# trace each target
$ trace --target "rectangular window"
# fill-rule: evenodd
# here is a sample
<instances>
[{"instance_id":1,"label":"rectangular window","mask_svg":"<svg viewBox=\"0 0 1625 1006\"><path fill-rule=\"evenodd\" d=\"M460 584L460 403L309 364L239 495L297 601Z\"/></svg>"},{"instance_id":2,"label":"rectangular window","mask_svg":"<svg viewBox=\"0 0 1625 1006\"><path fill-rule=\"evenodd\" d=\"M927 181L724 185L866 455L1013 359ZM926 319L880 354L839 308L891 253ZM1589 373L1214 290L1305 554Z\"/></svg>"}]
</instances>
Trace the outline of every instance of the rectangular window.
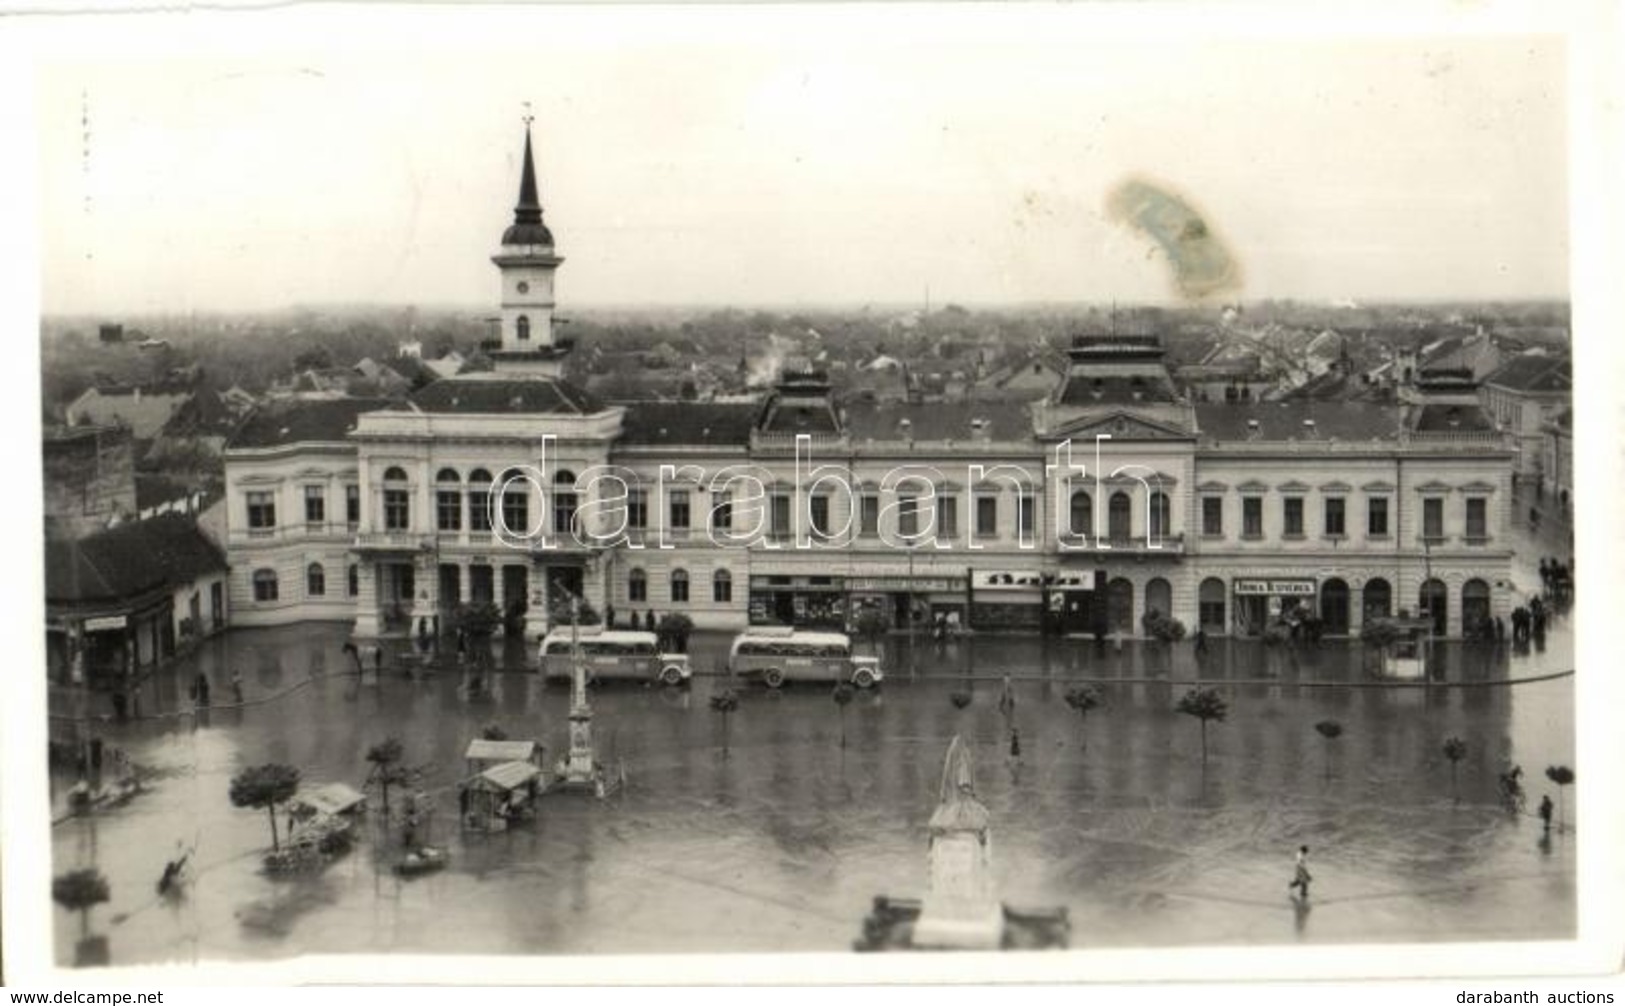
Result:
<instances>
[{"instance_id":1,"label":"rectangular window","mask_svg":"<svg viewBox=\"0 0 1625 1006\"><path fill-rule=\"evenodd\" d=\"M384 507L385 531L404 531L410 528L409 492L405 490L384 490Z\"/></svg>"},{"instance_id":2,"label":"rectangular window","mask_svg":"<svg viewBox=\"0 0 1625 1006\"><path fill-rule=\"evenodd\" d=\"M899 497L897 512L899 536L910 540L919 534L919 515L921 507L919 498L915 496Z\"/></svg>"},{"instance_id":3,"label":"rectangular window","mask_svg":"<svg viewBox=\"0 0 1625 1006\"><path fill-rule=\"evenodd\" d=\"M770 537L776 540L788 540L791 535L791 505L790 495L783 493L775 493L770 495Z\"/></svg>"},{"instance_id":4,"label":"rectangular window","mask_svg":"<svg viewBox=\"0 0 1625 1006\"><path fill-rule=\"evenodd\" d=\"M487 533L492 530L491 511L491 494L488 486L481 485L477 488L471 486L468 496L468 522L470 531L478 533Z\"/></svg>"},{"instance_id":5,"label":"rectangular window","mask_svg":"<svg viewBox=\"0 0 1625 1006\"><path fill-rule=\"evenodd\" d=\"M879 498L874 495L863 495L860 500L860 533L865 536L874 536L878 534L879 512Z\"/></svg>"},{"instance_id":6,"label":"rectangular window","mask_svg":"<svg viewBox=\"0 0 1625 1006\"><path fill-rule=\"evenodd\" d=\"M1466 502L1466 536L1469 541L1479 542L1488 541L1487 520L1487 501L1482 498L1468 498Z\"/></svg>"},{"instance_id":7,"label":"rectangular window","mask_svg":"<svg viewBox=\"0 0 1625 1006\"><path fill-rule=\"evenodd\" d=\"M820 493L809 496L809 509L810 531L813 536L826 539L830 537L831 522L830 513L830 499L827 494Z\"/></svg>"},{"instance_id":8,"label":"rectangular window","mask_svg":"<svg viewBox=\"0 0 1625 1006\"><path fill-rule=\"evenodd\" d=\"M1429 541L1440 541L1444 538L1443 521L1443 498L1425 498L1423 502L1423 538Z\"/></svg>"},{"instance_id":9,"label":"rectangular window","mask_svg":"<svg viewBox=\"0 0 1625 1006\"><path fill-rule=\"evenodd\" d=\"M640 570L633 570L629 577L627 584L629 602L639 603L647 601L647 580L645 574Z\"/></svg>"},{"instance_id":10,"label":"rectangular window","mask_svg":"<svg viewBox=\"0 0 1625 1006\"><path fill-rule=\"evenodd\" d=\"M325 525L325 493L323 487L317 486L306 486L304 490L305 502L305 520L308 525Z\"/></svg>"},{"instance_id":11,"label":"rectangular window","mask_svg":"<svg viewBox=\"0 0 1625 1006\"><path fill-rule=\"evenodd\" d=\"M1202 532L1204 536L1213 537L1220 537L1223 533L1223 498L1218 496L1208 496L1202 498Z\"/></svg>"},{"instance_id":12,"label":"rectangular window","mask_svg":"<svg viewBox=\"0 0 1625 1006\"><path fill-rule=\"evenodd\" d=\"M359 525L361 513L361 499L359 485L346 485L346 521L349 528L353 530Z\"/></svg>"},{"instance_id":13,"label":"rectangular window","mask_svg":"<svg viewBox=\"0 0 1625 1006\"><path fill-rule=\"evenodd\" d=\"M1342 537L1346 535L1345 516L1345 502L1343 498L1333 497L1324 500L1324 535L1332 537Z\"/></svg>"},{"instance_id":14,"label":"rectangular window","mask_svg":"<svg viewBox=\"0 0 1625 1006\"><path fill-rule=\"evenodd\" d=\"M1375 538L1384 538L1389 535L1388 508L1389 500L1385 497L1376 497L1368 500L1368 536Z\"/></svg>"},{"instance_id":15,"label":"rectangular window","mask_svg":"<svg viewBox=\"0 0 1625 1006\"><path fill-rule=\"evenodd\" d=\"M732 597L732 579L730 574L725 571L718 571L713 577L713 603L722 604L731 603Z\"/></svg>"},{"instance_id":16,"label":"rectangular window","mask_svg":"<svg viewBox=\"0 0 1625 1006\"><path fill-rule=\"evenodd\" d=\"M525 536L531 528L528 512L529 493L527 482L514 482L511 487L503 493L501 502L502 519L509 535Z\"/></svg>"},{"instance_id":17,"label":"rectangular window","mask_svg":"<svg viewBox=\"0 0 1625 1006\"><path fill-rule=\"evenodd\" d=\"M559 536L573 535L573 527L578 506L577 493L567 488L554 490L552 504L553 531Z\"/></svg>"},{"instance_id":18,"label":"rectangular window","mask_svg":"<svg viewBox=\"0 0 1625 1006\"><path fill-rule=\"evenodd\" d=\"M628 492L626 505L627 511L627 527L632 530L641 531L647 527L647 499L645 490L633 489Z\"/></svg>"},{"instance_id":19,"label":"rectangular window","mask_svg":"<svg viewBox=\"0 0 1625 1006\"><path fill-rule=\"evenodd\" d=\"M990 495L981 495L976 498L975 523L975 533L977 537L990 538L997 536L998 500L996 496Z\"/></svg>"},{"instance_id":20,"label":"rectangular window","mask_svg":"<svg viewBox=\"0 0 1625 1006\"><path fill-rule=\"evenodd\" d=\"M1254 496L1248 496L1242 498L1243 508L1243 527L1242 534L1244 538L1255 539L1262 538L1263 534L1262 521L1262 497Z\"/></svg>"},{"instance_id":21,"label":"rectangular window","mask_svg":"<svg viewBox=\"0 0 1625 1006\"><path fill-rule=\"evenodd\" d=\"M948 541L958 537L959 533L957 514L957 496L942 494L936 498L937 518L937 538L942 541Z\"/></svg>"},{"instance_id":22,"label":"rectangular window","mask_svg":"<svg viewBox=\"0 0 1625 1006\"><path fill-rule=\"evenodd\" d=\"M1304 536L1304 500L1300 497L1285 497L1283 501L1283 536L1290 538L1300 538Z\"/></svg>"},{"instance_id":23,"label":"rectangular window","mask_svg":"<svg viewBox=\"0 0 1625 1006\"><path fill-rule=\"evenodd\" d=\"M732 524L732 505L731 494L725 493L718 493L713 498L713 506L711 512L711 526L713 530L724 532L731 530Z\"/></svg>"},{"instance_id":24,"label":"rectangular window","mask_svg":"<svg viewBox=\"0 0 1625 1006\"><path fill-rule=\"evenodd\" d=\"M672 490L669 499L669 529L675 532L686 534L690 527L690 493L685 490Z\"/></svg>"},{"instance_id":25,"label":"rectangular window","mask_svg":"<svg viewBox=\"0 0 1625 1006\"><path fill-rule=\"evenodd\" d=\"M274 496L272 492L250 492L246 494L247 504L248 527L252 530L269 531L276 527Z\"/></svg>"},{"instance_id":26,"label":"rectangular window","mask_svg":"<svg viewBox=\"0 0 1625 1006\"><path fill-rule=\"evenodd\" d=\"M1035 499L1030 493L1023 493L1018 496L1018 535L1023 538L1029 538L1033 535L1035 526Z\"/></svg>"},{"instance_id":27,"label":"rectangular window","mask_svg":"<svg viewBox=\"0 0 1625 1006\"><path fill-rule=\"evenodd\" d=\"M454 532L461 529L462 492L454 490L437 492L437 526L440 531Z\"/></svg>"}]
</instances>

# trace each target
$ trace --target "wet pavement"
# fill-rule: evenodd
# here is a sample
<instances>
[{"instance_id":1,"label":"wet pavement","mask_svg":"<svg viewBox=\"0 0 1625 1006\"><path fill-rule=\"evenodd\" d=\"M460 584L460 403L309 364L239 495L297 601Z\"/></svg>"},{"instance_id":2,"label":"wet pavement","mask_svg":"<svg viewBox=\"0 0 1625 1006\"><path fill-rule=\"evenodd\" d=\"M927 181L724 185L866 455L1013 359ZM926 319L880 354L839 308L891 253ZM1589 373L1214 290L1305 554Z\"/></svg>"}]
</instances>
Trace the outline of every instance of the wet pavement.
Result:
<instances>
[{"instance_id":1,"label":"wet pavement","mask_svg":"<svg viewBox=\"0 0 1625 1006\"><path fill-rule=\"evenodd\" d=\"M1531 806L1547 791L1546 765L1574 765L1573 678L1547 676L1574 668L1571 625L1558 617L1541 651L1439 643L1437 685L1399 688L1375 683L1362 646L1335 641L1311 650L1218 640L1201 661L1190 647L990 636L910 649L902 637L883 642L887 684L840 709L825 688L740 688L739 709L725 719L709 707L728 636L698 634L689 648L699 675L687 690L609 685L592 693L599 758L626 769L627 788L606 800L549 794L536 821L490 837L457 831L455 788L467 742L488 725L547 743L550 761L564 748L569 689L521 672L496 674L478 691L457 671L410 679L396 666L357 682L341 625L231 631L146 683L139 723L93 722L92 732L150 772L149 790L123 807L81 818L64 815L71 772L52 775L54 873L94 864L109 878L112 901L95 909L91 925L112 964L277 958L312 952L597 953L843 950L853 943L874 895L919 896L926 886L926 832L949 739L957 733L971 741L979 794L992 814L996 881L1006 902L1069 908L1075 948L1571 938L1575 931L1575 794L1563 793L1568 828L1543 841L1538 820L1500 806L1496 776L1508 762L1522 764ZM393 874L399 830L384 827L376 795L355 849L313 877L273 879L259 869L269 838L265 812L231 807L228 780L243 767L272 760L298 766L306 783L363 782L367 747L396 734L438 801L428 840L451 851L445 871L407 880ZM1172 710L1191 679L1218 686L1230 703L1229 719L1209 726L1205 767L1198 723ZM201 669L224 700L233 668L242 674L247 708L186 712L185 687ZM154 884L178 842L198 849L184 898L159 899ZM1287 897L1294 850L1308 843L1315 880L1307 909ZM58 962L72 964L80 952L77 916L55 912ZM1515 580L1527 592L1538 556L1557 553L1561 540L1524 541ZM1063 701L1067 687L1095 680L1104 703L1083 720ZM1440 746L1451 735L1468 744L1454 777ZM1329 718L1342 724L1342 736L1327 742L1312 727ZM999 708L1005 674L1016 702L1009 718ZM71 695L52 692L54 713L73 710ZM1010 756L1011 722L1020 733L1020 757ZM75 728L59 717L53 737Z\"/></svg>"},{"instance_id":2,"label":"wet pavement","mask_svg":"<svg viewBox=\"0 0 1625 1006\"><path fill-rule=\"evenodd\" d=\"M1069 907L1075 947L1570 937L1574 931L1574 836L1542 843L1535 819L1509 815L1497 804L1496 775L1507 760L1524 765L1532 800L1548 789L1544 766L1573 763L1572 678L1505 684L1572 667L1568 626L1559 621L1541 653L1441 644L1444 681L1467 687L1373 688L1361 646L1334 642L1310 651L1220 641L1199 665L1190 645L1097 647L1091 642L989 637L924 648L910 661L904 639L884 643L891 679L841 711L825 688L744 689L726 725L707 700L727 679L701 676L685 691L609 685L592 693L600 758L626 767L627 790L604 801L550 794L537 821L493 837L457 833L455 790L467 742L489 724L545 741L552 758L564 745L569 689L520 673L498 674L477 694L457 672L412 680L394 668L358 683L339 626L232 631L147 686L142 709L159 718L95 730L155 774L149 792L120 808L55 827L55 872L95 863L110 879L113 899L92 917L114 963L278 957L310 952L550 953L835 950L849 947L874 894L919 895L926 884L925 833L949 739L958 732L972 741L980 793L993 815L997 881L1007 902ZM299 766L307 783L364 780L366 747L398 734L439 800L430 840L450 847L452 864L441 873L403 881L388 869L397 854L375 808L356 848L315 877L274 880L258 868L269 837L265 813L230 806L229 777L244 766L272 760ZM1232 705L1228 720L1210 725L1205 770L1198 723L1172 710L1187 681L1200 675L1222 689ZM219 701L231 667L242 670L250 707L173 716L196 669L210 674ZM159 900L153 885L177 841L197 845L195 880L183 900ZM1293 852L1310 844L1316 879L1308 912L1287 899ZM1104 704L1082 721L1063 696L1081 678L1099 680ZM1011 674L1021 757L1010 758L1008 724L998 705L1003 673ZM697 669L717 667L729 638L700 634L689 647ZM1452 734L1467 741L1456 801L1441 741ZM58 911L58 959L75 960L78 919ZM1344 734L1329 743L1312 729L1320 719L1339 720ZM52 780L58 813L71 775ZM963 711L950 700L961 689L973 694Z\"/></svg>"}]
</instances>

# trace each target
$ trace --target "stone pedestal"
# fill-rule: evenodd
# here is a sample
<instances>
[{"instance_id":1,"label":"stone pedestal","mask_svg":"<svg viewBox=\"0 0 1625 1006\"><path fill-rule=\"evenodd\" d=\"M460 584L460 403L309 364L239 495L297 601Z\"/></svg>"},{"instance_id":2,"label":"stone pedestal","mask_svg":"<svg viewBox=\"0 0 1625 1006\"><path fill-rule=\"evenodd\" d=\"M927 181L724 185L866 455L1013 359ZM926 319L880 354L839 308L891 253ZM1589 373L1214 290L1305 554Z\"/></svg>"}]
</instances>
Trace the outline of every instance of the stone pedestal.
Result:
<instances>
[{"instance_id":1,"label":"stone pedestal","mask_svg":"<svg viewBox=\"0 0 1625 1006\"><path fill-rule=\"evenodd\" d=\"M569 748L561 769L561 781L567 785L576 786L595 785L598 777L591 736L591 709L583 705L572 709L569 718Z\"/></svg>"},{"instance_id":2,"label":"stone pedestal","mask_svg":"<svg viewBox=\"0 0 1625 1006\"><path fill-rule=\"evenodd\" d=\"M942 788L942 798L930 821L930 886L910 940L916 948L999 950L1004 930L1003 910L993 887L990 821L986 808L975 798L968 750L957 736L950 745Z\"/></svg>"}]
</instances>

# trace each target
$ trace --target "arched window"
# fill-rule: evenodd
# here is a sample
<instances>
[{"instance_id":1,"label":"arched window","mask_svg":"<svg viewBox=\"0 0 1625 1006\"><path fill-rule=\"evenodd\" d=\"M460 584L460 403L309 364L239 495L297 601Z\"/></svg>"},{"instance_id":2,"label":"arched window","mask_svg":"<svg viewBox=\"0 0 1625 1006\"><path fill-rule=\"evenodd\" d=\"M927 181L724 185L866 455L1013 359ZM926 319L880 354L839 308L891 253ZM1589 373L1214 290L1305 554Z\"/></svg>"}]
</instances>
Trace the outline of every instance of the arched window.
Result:
<instances>
[{"instance_id":1,"label":"arched window","mask_svg":"<svg viewBox=\"0 0 1625 1006\"><path fill-rule=\"evenodd\" d=\"M1205 630L1212 632L1224 632L1226 628L1226 590L1224 582L1217 578L1210 577L1203 580L1199 586L1198 603L1199 624Z\"/></svg>"},{"instance_id":2,"label":"arched window","mask_svg":"<svg viewBox=\"0 0 1625 1006\"><path fill-rule=\"evenodd\" d=\"M1150 529L1149 536L1154 542L1159 541L1170 533L1171 521L1171 509L1169 497L1164 492L1156 491L1151 494L1150 501Z\"/></svg>"},{"instance_id":3,"label":"arched window","mask_svg":"<svg viewBox=\"0 0 1625 1006\"><path fill-rule=\"evenodd\" d=\"M732 580L731 573L725 569L718 569L713 575L713 603L731 603L732 591Z\"/></svg>"},{"instance_id":4,"label":"arched window","mask_svg":"<svg viewBox=\"0 0 1625 1006\"><path fill-rule=\"evenodd\" d=\"M553 480L554 485L552 507L554 533L562 537L571 533L577 510L576 475L568 470L561 470L555 473Z\"/></svg>"},{"instance_id":5,"label":"arched window","mask_svg":"<svg viewBox=\"0 0 1625 1006\"><path fill-rule=\"evenodd\" d=\"M1388 580L1381 578L1373 578L1366 581L1363 590L1363 614L1365 620L1390 617L1392 613L1392 590Z\"/></svg>"},{"instance_id":6,"label":"arched window","mask_svg":"<svg viewBox=\"0 0 1625 1006\"><path fill-rule=\"evenodd\" d=\"M1434 624L1434 634L1440 636L1447 635L1449 590L1443 582L1435 578L1424 582L1419 592L1419 603L1423 617L1430 617Z\"/></svg>"},{"instance_id":7,"label":"arched window","mask_svg":"<svg viewBox=\"0 0 1625 1006\"><path fill-rule=\"evenodd\" d=\"M477 468L470 473L468 479L468 526L472 532L488 532L492 529L490 492L492 481L491 473L483 468Z\"/></svg>"},{"instance_id":8,"label":"arched window","mask_svg":"<svg viewBox=\"0 0 1625 1006\"><path fill-rule=\"evenodd\" d=\"M278 599L278 577L273 569L258 569L252 575L253 596L255 601L274 601Z\"/></svg>"},{"instance_id":9,"label":"arched window","mask_svg":"<svg viewBox=\"0 0 1625 1006\"><path fill-rule=\"evenodd\" d=\"M689 577L684 569L675 569L670 576L670 593L672 603L677 604L687 603L689 599Z\"/></svg>"},{"instance_id":10,"label":"arched window","mask_svg":"<svg viewBox=\"0 0 1625 1006\"><path fill-rule=\"evenodd\" d=\"M634 603L642 603L647 601L647 577L643 570L634 568L628 573L627 590L628 601Z\"/></svg>"},{"instance_id":11,"label":"arched window","mask_svg":"<svg viewBox=\"0 0 1625 1006\"><path fill-rule=\"evenodd\" d=\"M312 563L307 568L307 597L325 597L325 571L321 563Z\"/></svg>"},{"instance_id":12,"label":"arched window","mask_svg":"<svg viewBox=\"0 0 1625 1006\"><path fill-rule=\"evenodd\" d=\"M437 486L435 496L436 524L438 531L451 532L459 531L462 526L462 511L463 507L460 477L454 469L444 467L436 475Z\"/></svg>"},{"instance_id":13,"label":"arched window","mask_svg":"<svg viewBox=\"0 0 1625 1006\"><path fill-rule=\"evenodd\" d=\"M1070 530L1074 535L1089 536L1094 534L1092 498L1088 492L1080 489L1073 492L1070 501Z\"/></svg>"},{"instance_id":14,"label":"arched window","mask_svg":"<svg viewBox=\"0 0 1625 1006\"><path fill-rule=\"evenodd\" d=\"M1128 635L1134 633L1133 614L1133 583L1127 579L1119 577L1111 580L1107 589L1108 623L1111 631Z\"/></svg>"},{"instance_id":15,"label":"arched window","mask_svg":"<svg viewBox=\"0 0 1625 1006\"><path fill-rule=\"evenodd\" d=\"M1119 490L1111 496L1108 507L1108 536L1114 539L1126 539L1132 536L1132 506L1129 494Z\"/></svg>"},{"instance_id":16,"label":"arched window","mask_svg":"<svg viewBox=\"0 0 1625 1006\"><path fill-rule=\"evenodd\" d=\"M511 469L503 473L497 484L502 487L502 517L507 533L514 536L525 536L532 532L529 515L529 503L531 483L518 469Z\"/></svg>"},{"instance_id":17,"label":"arched window","mask_svg":"<svg viewBox=\"0 0 1625 1006\"><path fill-rule=\"evenodd\" d=\"M441 468L436 476L437 483L461 484L461 479L457 471L451 468Z\"/></svg>"},{"instance_id":18,"label":"arched window","mask_svg":"<svg viewBox=\"0 0 1625 1006\"><path fill-rule=\"evenodd\" d=\"M1332 578L1325 581L1320 587L1320 615L1323 631L1331 635L1345 635L1349 632L1350 624L1349 604L1350 600L1350 591L1346 582L1340 578Z\"/></svg>"},{"instance_id":19,"label":"arched window","mask_svg":"<svg viewBox=\"0 0 1625 1006\"><path fill-rule=\"evenodd\" d=\"M349 564L347 571L347 590L348 596L353 597L357 596L359 592L359 570L358 566L354 564Z\"/></svg>"},{"instance_id":20,"label":"arched window","mask_svg":"<svg viewBox=\"0 0 1625 1006\"><path fill-rule=\"evenodd\" d=\"M1461 590L1462 604L1463 634L1469 636L1477 635L1483 638L1490 630L1487 626L1491 618L1491 592L1489 586L1484 580L1475 578L1465 582Z\"/></svg>"},{"instance_id":21,"label":"arched window","mask_svg":"<svg viewBox=\"0 0 1625 1006\"><path fill-rule=\"evenodd\" d=\"M517 320L516 325L517 340L521 341L528 341L530 337L530 322L527 316L520 315Z\"/></svg>"},{"instance_id":22,"label":"arched window","mask_svg":"<svg viewBox=\"0 0 1625 1006\"><path fill-rule=\"evenodd\" d=\"M408 481L408 477L405 471L401 468L397 466L392 466L384 471L383 480L386 482L404 482Z\"/></svg>"},{"instance_id":23,"label":"arched window","mask_svg":"<svg viewBox=\"0 0 1625 1006\"><path fill-rule=\"evenodd\" d=\"M1147 582L1145 588L1145 605L1147 613L1154 609L1163 616L1172 616L1172 596L1171 585L1167 579L1156 577Z\"/></svg>"}]
</instances>

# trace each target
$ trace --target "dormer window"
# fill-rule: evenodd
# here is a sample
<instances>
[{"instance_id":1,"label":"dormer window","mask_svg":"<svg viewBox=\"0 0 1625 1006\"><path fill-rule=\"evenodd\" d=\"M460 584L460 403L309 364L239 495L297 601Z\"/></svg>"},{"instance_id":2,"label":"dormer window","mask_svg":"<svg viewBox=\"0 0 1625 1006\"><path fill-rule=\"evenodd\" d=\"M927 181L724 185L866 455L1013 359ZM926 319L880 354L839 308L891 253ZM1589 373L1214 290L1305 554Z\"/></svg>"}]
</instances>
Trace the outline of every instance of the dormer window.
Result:
<instances>
[{"instance_id":1,"label":"dormer window","mask_svg":"<svg viewBox=\"0 0 1625 1006\"><path fill-rule=\"evenodd\" d=\"M530 337L530 323L527 316L521 316L517 319L516 326L516 336L519 341L528 341Z\"/></svg>"}]
</instances>

